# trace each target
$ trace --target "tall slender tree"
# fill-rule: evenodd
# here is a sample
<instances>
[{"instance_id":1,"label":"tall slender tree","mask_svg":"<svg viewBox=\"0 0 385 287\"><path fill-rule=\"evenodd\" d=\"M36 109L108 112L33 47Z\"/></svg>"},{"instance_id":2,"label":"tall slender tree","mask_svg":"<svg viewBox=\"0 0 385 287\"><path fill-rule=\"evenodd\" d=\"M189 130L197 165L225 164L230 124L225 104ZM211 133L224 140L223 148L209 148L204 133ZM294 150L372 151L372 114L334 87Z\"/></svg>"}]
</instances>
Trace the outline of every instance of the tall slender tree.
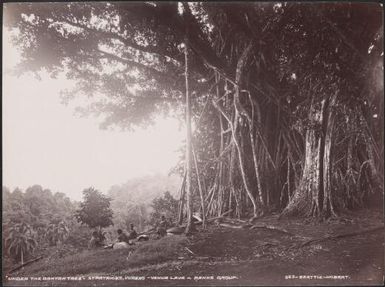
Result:
<instances>
[{"instance_id":1,"label":"tall slender tree","mask_svg":"<svg viewBox=\"0 0 385 287\"><path fill-rule=\"evenodd\" d=\"M191 233L194 229L193 220L193 200L192 177L192 151L191 112L191 99L189 81L190 81L189 58L189 48L188 39L187 36L184 43L185 63L185 82L186 90L185 94L186 100L186 182L187 204L187 223L185 233L187 234ZM188 33L188 29L186 29L186 34Z\"/></svg>"}]
</instances>

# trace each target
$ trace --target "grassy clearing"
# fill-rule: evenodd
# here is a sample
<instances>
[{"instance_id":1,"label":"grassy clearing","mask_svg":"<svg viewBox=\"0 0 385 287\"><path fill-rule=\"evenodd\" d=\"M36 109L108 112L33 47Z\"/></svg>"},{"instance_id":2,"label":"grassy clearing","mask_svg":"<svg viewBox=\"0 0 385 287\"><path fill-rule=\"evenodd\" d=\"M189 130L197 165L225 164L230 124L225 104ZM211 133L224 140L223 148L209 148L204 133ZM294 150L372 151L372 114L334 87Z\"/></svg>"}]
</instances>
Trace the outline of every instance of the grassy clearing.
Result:
<instances>
[{"instance_id":1,"label":"grassy clearing","mask_svg":"<svg viewBox=\"0 0 385 287\"><path fill-rule=\"evenodd\" d=\"M138 247L133 254L129 257L129 267L137 267L149 264L157 264L177 257L180 249L187 241L186 237L182 235L181 236L176 235L172 236L168 236L156 241L152 241L144 244Z\"/></svg>"},{"instance_id":2,"label":"grassy clearing","mask_svg":"<svg viewBox=\"0 0 385 287\"><path fill-rule=\"evenodd\" d=\"M110 250L112 249L89 251L84 251L78 254L65 257L52 262L42 261L37 262L30 266L25 267L25 269L11 275L36 276L65 276L84 275L92 273L101 273L105 274L112 273L119 273L120 271L151 264L157 264L174 259L176 258L180 249L186 242L185 236L168 236L158 240L145 242L128 249Z\"/></svg>"}]
</instances>

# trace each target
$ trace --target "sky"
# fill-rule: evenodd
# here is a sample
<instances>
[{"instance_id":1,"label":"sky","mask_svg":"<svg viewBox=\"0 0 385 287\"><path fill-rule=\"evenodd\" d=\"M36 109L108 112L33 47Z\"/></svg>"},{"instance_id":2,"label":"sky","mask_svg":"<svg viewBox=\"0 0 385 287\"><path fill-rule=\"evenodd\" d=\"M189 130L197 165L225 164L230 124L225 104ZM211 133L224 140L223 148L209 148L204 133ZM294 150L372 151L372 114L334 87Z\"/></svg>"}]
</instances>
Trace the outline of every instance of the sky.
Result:
<instances>
[{"instance_id":1,"label":"sky","mask_svg":"<svg viewBox=\"0 0 385 287\"><path fill-rule=\"evenodd\" d=\"M53 192L64 192L72 199L78 200L82 198L82 190L92 186L105 193L112 185L125 183L129 179L155 173L167 174L178 161L178 149L183 143L185 133L176 120L159 118L155 126L145 130L138 130L134 132L115 130L102 130L98 128L99 122L96 118L80 118L74 114L76 103L66 106L60 103L59 91L70 86L72 82L63 78L56 80L43 76L41 82L29 74L18 77L9 72L19 58L17 51L9 42L9 35L3 29L3 85L2 89L3 117L3 185L13 190L16 186L24 190L34 184L40 184L44 188L48 188Z\"/></svg>"}]
</instances>

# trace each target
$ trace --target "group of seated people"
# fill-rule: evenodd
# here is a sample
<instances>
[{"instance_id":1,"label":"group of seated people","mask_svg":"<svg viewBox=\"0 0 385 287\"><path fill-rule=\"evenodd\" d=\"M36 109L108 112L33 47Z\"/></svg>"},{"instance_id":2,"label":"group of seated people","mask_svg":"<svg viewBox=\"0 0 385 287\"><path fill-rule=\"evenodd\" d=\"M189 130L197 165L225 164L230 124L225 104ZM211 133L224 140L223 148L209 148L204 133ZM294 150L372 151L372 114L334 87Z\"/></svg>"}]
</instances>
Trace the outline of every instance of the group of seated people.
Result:
<instances>
[{"instance_id":1,"label":"group of seated people","mask_svg":"<svg viewBox=\"0 0 385 287\"><path fill-rule=\"evenodd\" d=\"M116 243L120 243L125 242L125 243L130 245L132 244L132 240L136 239L138 236L133 224L130 225L130 230L128 234L124 232L120 229L117 230L118 237ZM99 231L93 231L91 238L89 242L88 247L90 249L106 246L106 238L105 233L97 232Z\"/></svg>"},{"instance_id":2,"label":"group of seated people","mask_svg":"<svg viewBox=\"0 0 385 287\"><path fill-rule=\"evenodd\" d=\"M117 240L119 241L117 242L125 242L129 244L131 244L131 240L136 239L138 236L133 224L130 224L130 229L129 234L127 234L120 229L117 230L118 236Z\"/></svg>"},{"instance_id":3,"label":"group of seated people","mask_svg":"<svg viewBox=\"0 0 385 287\"><path fill-rule=\"evenodd\" d=\"M114 248L125 248L129 245L133 245L133 240L138 238L138 233L137 233L133 224L130 224L130 229L128 234L121 229L118 229L117 232L118 236L116 242L107 246L110 246ZM106 239L105 233L97 232L99 231L94 231L89 242L88 247L90 249L101 247L106 247ZM158 238L165 236L167 233L167 229L173 225L169 222L163 214L160 221L157 223L156 232Z\"/></svg>"}]
</instances>

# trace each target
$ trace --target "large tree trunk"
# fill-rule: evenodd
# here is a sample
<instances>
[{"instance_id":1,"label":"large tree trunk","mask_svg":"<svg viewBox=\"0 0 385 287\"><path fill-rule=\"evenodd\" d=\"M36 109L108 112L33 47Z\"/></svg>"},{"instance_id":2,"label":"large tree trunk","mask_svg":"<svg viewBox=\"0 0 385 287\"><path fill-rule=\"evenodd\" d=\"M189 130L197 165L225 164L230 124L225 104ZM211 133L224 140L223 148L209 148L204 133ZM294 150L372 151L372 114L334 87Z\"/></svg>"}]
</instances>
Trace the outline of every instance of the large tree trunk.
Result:
<instances>
[{"instance_id":1,"label":"large tree trunk","mask_svg":"<svg viewBox=\"0 0 385 287\"><path fill-rule=\"evenodd\" d=\"M241 175L246 192L253 206L253 217L257 217L258 206L248 182L245 169L244 154L243 150L241 149L241 145L239 140L237 137L237 129L239 124L241 107L240 100L240 86L242 83L242 79L245 67L251 52L253 46L253 42L250 42L241 55L239 59L237 64L236 77L236 84L234 97L234 101L235 113L232 131L233 138L238 154L239 165L240 169Z\"/></svg>"},{"instance_id":2,"label":"large tree trunk","mask_svg":"<svg viewBox=\"0 0 385 287\"><path fill-rule=\"evenodd\" d=\"M331 98L322 100L320 104L312 102L309 114L309 126L306 132L306 137L305 160L301 180L287 206L283 211L281 216L312 216L317 217L322 215L327 216L335 214L332 202L331 177L331 165L332 139L334 123L333 107L336 100L336 95L333 95Z\"/></svg>"},{"instance_id":3,"label":"large tree trunk","mask_svg":"<svg viewBox=\"0 0 385 287\"><path fill-rule=\"evenodd\" d=\"M334 209L332 197L332 161L333 153L332 155L333 135L335 118L335 114L333 110L335 105L337 94L334 94L329 102L326 107L327 115L325 116L323 128L323 133L325 137L324 142L323 165L323 187L323 200L322 213L325 218L331 216L336 216Z\"/></svg>"}]
</instances>

